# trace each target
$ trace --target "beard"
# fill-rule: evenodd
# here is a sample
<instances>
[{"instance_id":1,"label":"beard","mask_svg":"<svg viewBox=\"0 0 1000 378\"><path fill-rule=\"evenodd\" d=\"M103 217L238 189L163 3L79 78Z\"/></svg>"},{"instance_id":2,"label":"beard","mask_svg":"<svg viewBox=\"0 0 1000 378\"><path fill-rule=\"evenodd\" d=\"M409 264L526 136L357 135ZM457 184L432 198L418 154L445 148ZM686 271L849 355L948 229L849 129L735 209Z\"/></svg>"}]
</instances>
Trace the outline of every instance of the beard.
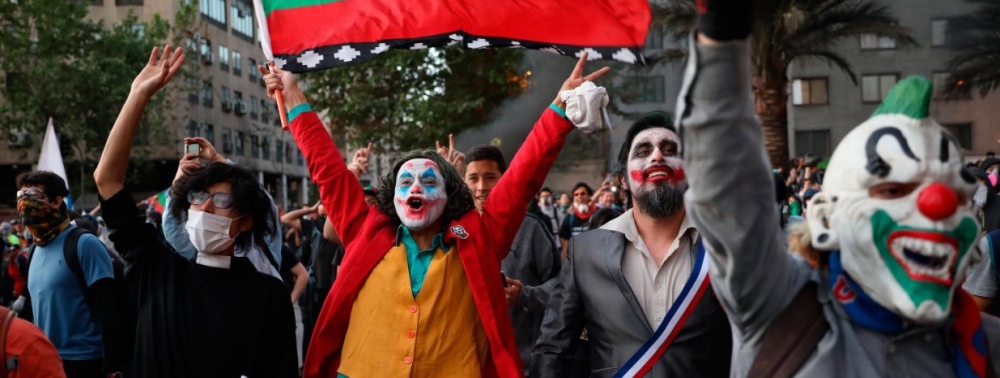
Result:
<instances>
[{"instance_id":1,"label":"beard","mask_svg":"<svg viewBox=\"0 0 1000 378\"><path fill-rule=\"evenodd\" d=\"M671 185L665 183L663 184L654 184L652 189L640 189L635 192L636 207L641 212L653 218L665 218L673 215L683 208L683 191Z\"/></svg>"}]
</instances>

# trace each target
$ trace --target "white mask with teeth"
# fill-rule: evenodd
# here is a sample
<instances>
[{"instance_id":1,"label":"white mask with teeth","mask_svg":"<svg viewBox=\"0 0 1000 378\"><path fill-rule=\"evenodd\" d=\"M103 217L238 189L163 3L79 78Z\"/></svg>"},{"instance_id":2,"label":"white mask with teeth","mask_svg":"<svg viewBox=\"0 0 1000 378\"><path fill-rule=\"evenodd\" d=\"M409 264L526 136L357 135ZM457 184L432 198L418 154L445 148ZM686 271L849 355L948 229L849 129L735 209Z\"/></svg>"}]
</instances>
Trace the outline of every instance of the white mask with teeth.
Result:
<instances>
[{"instance_id":1,"label":"white mask with teeth","mask_svg":"<svg viewBox=\"0 0 1000 378\"><path fill-rule=\"evenodd\" d=\"M871 118L851 131L841 142L831 158L824 181L823 192L817 195L808 209L808 219L814 247L823 250L840 250L842 269L871 298L885 308L917 323L932 324L945 320L951 311L952 295L964 280L967 268L979 256L971 252L980 231L971 199L976 188L976 180L964 170L958 146L942 127L928 117L928 106L932 91L930 83L923 77L910 77L898 84Z\"/></svg>"},{"instance_id":2,"label":"white mask with teeth","mask_svg":"<svg viewBox=\"0 0 1000 378\"><path fill-rule=\"evenodd\" d=\"M444 211L448 198L445 187L445 181L436 163L428 159L422 158L416 158L403 163L398 172L396 178L394 201L395 210L403 225L412 231L419 232L425 230L439 220Z\"/></svg>"}]
</instances>

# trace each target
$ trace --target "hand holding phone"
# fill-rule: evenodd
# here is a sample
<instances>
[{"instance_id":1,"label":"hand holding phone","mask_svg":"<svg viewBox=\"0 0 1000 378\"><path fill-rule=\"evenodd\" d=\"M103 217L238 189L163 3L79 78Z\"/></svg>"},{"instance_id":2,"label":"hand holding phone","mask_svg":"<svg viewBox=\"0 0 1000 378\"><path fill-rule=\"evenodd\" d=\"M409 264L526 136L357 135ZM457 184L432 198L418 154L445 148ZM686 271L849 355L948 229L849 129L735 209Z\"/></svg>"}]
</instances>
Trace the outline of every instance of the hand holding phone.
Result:
<instances>
[{"instance_id":1,"label":"hand holding phone","mask_svg":"<svg viewBox=\"0 0 1000 378\"><path fill-rule=\"evenodd\" d=\"M199 155L201 150L201 148L199 144L195 143L190 143L192 144L186 144L185 154L190 154Z\"/></svg>"}]
</instances>

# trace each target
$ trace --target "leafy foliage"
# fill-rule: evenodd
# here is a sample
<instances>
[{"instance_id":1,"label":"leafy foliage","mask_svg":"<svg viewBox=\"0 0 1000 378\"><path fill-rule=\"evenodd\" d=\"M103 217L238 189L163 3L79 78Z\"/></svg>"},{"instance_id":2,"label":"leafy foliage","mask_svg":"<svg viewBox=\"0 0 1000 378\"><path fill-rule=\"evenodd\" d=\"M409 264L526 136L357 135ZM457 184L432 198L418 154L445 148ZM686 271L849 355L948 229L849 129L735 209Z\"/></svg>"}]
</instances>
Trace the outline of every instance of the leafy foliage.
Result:
<instances>
[{"instance_id":1,"label":"leafy foliage","mask_svg":"<svg viewBox=\"0 0 1000 378\"><path fill-rule=\"evenodd\" d=\"M485 124L491 112L505 100L523 93L527 86L527 74L516 72L523 55L519 49L504 49L465 50L457 48L405 51L390 51L358 65L303 74L312 106L329 118L332 131L359 145L371 141L388 151L402 151L433 147L435 141L446 140L448 135Z\"/></svg>"},{"instance_id":2,"label":"leafy foliage","mask_svg":"<svg viewBox=\"0 0 1000 378\"><path fill-rule=\"evenodd\" d=\"M982 97L1000 86L1000 0L970 0L970 2L979 5L979 9L969 14L953 20L949 24L949 38L953 44L956 54L949 62L948 69L951 73L952 79L944 90L951 98L960 98L968 96L976 88Z\"/></svg>"}]
</instances>

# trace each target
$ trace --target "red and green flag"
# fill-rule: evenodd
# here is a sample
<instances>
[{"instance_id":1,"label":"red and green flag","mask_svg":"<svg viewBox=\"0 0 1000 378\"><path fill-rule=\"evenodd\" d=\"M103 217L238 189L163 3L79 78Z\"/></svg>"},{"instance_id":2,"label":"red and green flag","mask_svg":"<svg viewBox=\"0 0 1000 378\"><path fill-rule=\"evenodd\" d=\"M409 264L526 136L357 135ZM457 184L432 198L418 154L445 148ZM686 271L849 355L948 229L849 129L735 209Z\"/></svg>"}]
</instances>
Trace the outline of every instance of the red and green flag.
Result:
<instances>
[{"instance_id":1,"label":"red and green flag","mask_svg":"<svg viewBox=\"0 0 1000 378\"><path fill-rule=\"evenodd\" d=\"M508 47L536 49L578 57L586 50L591 60L613 60L640 65L647 63L640 50L645 43L651 16L648 0L336 0L254 0L265 55L281 68L295 73L343 66L360 62L391 49L413 49L459 45L469 49Z\"/></svg>"},{"instance_id":2,"label":"red and green flag","mask_svg":"<svg viewBox=\"0 0 1000 378\"><path fill-rule=\"evenodd\" d=\"M167 199L169 188L168 188L148 198L144 201L150 208L162 214L163 214Z\"/></svg>"}]
</instances>

